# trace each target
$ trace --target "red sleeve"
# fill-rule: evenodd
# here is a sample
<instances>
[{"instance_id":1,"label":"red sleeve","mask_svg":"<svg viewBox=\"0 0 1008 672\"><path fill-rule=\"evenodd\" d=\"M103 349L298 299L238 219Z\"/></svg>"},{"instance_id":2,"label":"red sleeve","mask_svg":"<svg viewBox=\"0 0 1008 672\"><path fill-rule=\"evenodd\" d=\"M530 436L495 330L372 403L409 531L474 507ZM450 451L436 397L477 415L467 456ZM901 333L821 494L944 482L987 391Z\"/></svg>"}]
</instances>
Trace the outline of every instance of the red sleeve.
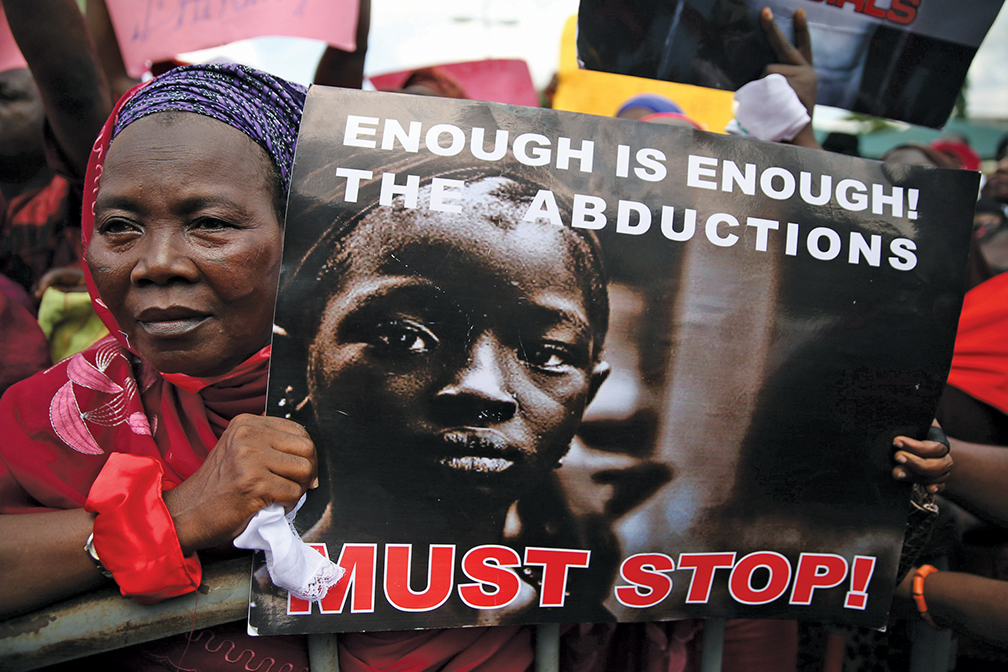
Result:
<instances>
[{"instance_id":1,"label":"red sleeve","mask_svg":"<svg viewBox=\"0 0 1008 672\"><path fill-rule=\"evenodd\" d=\"M0 513L26 513L60 509L82 508L89 488L104 462L104 456L78 456L56 435L49 417L51 402L62 384L68 380L65 361L10 387L0 400L0 425L3 429L3 439L0 443Z\"/></svg>"}]
</instances>

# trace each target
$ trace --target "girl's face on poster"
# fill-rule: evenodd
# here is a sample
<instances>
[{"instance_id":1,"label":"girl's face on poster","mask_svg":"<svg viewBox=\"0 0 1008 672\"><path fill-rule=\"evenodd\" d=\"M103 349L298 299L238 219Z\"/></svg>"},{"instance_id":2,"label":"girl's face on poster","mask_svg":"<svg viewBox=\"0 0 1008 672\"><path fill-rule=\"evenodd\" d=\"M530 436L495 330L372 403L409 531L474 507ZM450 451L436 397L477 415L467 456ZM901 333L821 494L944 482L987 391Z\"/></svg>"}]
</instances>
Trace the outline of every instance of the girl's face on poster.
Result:
<instances>
[{"instance_id":1,"label":"girl's face on poster","mask_svg":"<svg viewBox=\"0 0 1008 672\"><path fill-rule=\"evenodd\" d=\"M550 224L521 222L525 208L488 194L459 214L387 208L370 214L346 240L346 266L331 293L309 355L308 386L323 438L321 449L327 451L336 470L349 467L405 499L462 503L475 507L505 505L539 482L566 452L585 407L605 375L606 366L596 361L586 290L588 280L578 277L571 249L581 243L571 231Z\"/></svg>"}]
</instances>

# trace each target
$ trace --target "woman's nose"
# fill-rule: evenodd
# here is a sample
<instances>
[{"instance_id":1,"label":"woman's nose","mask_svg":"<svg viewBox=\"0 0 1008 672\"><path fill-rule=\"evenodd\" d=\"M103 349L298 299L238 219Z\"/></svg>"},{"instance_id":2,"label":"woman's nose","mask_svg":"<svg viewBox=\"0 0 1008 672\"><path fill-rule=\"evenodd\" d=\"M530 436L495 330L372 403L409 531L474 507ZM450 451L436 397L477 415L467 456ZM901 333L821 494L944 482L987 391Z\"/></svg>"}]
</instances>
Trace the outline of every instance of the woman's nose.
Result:
<instances>
[{"instance_id":1,"label":"woman's nose","mask_svg":"<svg viewBox=\"0 0 1008 672\"><path fill-rule=\"evenodd\" d=\"M137 247L139 255L131 272L131 282L136 285L151 284L161 285L176 282L192 282L198 277L199 269L185 251L186 246L183 234L167 232L152 231L147 233Z\"/></svg>"},{"instance_id":2,"label":"woman's nose","mask_svg":"<svg viewBox=\"0 0 1008 672\"><path fill-rule=\"evenodd\" d=\"M503 422L513 417L518 409L517 401L510 391L508 368L505 363L507 349L489 335L484 335L471 344L465 364L437 394L435 402L442 415L442 420L450 424L470 424L478 426Z\"/></svg>"}]
</instances>

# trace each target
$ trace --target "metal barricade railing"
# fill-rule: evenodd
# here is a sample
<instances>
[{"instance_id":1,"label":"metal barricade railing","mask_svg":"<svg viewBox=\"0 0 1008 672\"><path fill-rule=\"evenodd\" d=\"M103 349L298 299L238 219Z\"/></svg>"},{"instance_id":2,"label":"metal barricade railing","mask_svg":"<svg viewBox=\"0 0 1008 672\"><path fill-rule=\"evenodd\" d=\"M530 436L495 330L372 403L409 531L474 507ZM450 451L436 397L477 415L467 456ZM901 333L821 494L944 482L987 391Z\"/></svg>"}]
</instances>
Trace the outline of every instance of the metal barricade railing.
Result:
<instances>
[{"instance_id":1,"label":"metal barricade railing","mask_svg":"<svg viewBox=\"0 0 1008 672\"><path fill-rule=\"evenodd\" d=\"M244 558L205 566L200 592L168 600L152 605L142 605L121 595L115 587L105 588L68 599L44 609L0 622L0 670L28 670L187 632L247 618L251 560Z\"/></svg>"},{"instance_id":2,"label":"metal barricade railing","mask_svg":"<svg viewBox=\"0 0 1008 672\"><path fill-rule=\"evenodd\" d=\"M145 606L121 596L115 587L109 587L62 601L48 608L0 622L0 669L12 671L29 670L187 632L247 618L251 561L245 558L205 566L200 592ZM536 672L557 672L559 659L559 624L547 624L536 627ZM309 635L308 642L312 669L338 672L337 635ZM715 672L720 669L723 620L710 618L706 623L702 672Z\"/></svg>"}]
</instances>

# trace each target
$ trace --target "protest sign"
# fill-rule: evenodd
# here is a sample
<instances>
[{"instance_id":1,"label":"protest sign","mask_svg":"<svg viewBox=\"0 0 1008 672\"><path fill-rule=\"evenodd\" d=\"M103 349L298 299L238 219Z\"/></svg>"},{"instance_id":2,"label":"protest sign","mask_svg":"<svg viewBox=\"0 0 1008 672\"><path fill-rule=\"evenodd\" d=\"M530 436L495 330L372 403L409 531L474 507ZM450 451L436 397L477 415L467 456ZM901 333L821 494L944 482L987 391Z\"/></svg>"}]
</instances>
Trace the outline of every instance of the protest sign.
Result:
<instances>
[{"instance_id":1,"label":"protest sign","mask_svg":"<svg viewBox=\"0 0 1008 672\"><path fill-rule=\"evenodd\" d=\"M11 33L4 14L2 6L0 9L0 72L11 69L28 67Z\"/></svg>"},{"instance_id":2,"label":"protest sign","mask_svg":"<svg viewBox=\"0 0 1008 672\"><path fill-rule=\"evenodd\" d=\"M1001 0L970 0L956 4L928 0L772 0L727 3L716 0L679 0L658 5L642 0L581 0L578 27L578 52L584 68L730 90L763 76L766 65L777 61L758 23L758 12L768 6L786 33L791 35L791 18L797 9L804 9L808 15L814 66L819 79L817 103L938 128L948 119L973 57L1001 7Z\"/></svg>"},{"instance_id":3,"label":"protest sign","mask_svg":"<svg viewBox=\"0 0 1008 672\"><path fill-rule=\"evenodd\" d=\"M359 0L243 0L239 2L217 2L210 0L105 0L127 71L132 77L139 77L146 71L148 62L168 61L181 53L217 46L256 36L279 35L317 39L344 50L354 51Z\"/></svg>"},{"instance_id":4,"label":"protest sign","mask_svg":"<svg viewBox=\"0 0 1008 672\"><path fill-rule=\"evenodd\" d=\"M891 478L894 436L923 437L948 371L963 290L977 174L893 164L661 125L488 103L313 87L308 97L292 176L266 413L304 423L318 449L320 481L294 519L299 533L347 571L323 600L309 605L272 586L259 557L253 583L249 625L262 634L419 628L508 623L629 621L708 616L781 617L880 626L887 615L909 506L910 487Z\"/></svg>"}]
</instances>

